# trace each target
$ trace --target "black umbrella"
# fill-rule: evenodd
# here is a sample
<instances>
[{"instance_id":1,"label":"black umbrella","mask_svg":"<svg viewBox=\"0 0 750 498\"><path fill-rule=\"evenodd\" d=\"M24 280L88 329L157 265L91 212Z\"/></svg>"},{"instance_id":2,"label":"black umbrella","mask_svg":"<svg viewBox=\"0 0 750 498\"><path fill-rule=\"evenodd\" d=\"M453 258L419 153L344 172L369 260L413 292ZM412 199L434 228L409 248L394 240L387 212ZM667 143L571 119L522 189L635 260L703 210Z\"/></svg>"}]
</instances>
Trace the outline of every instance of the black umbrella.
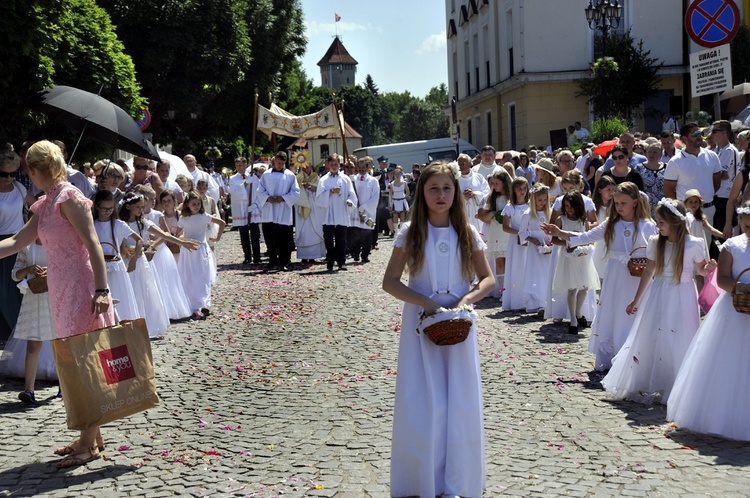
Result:
<instances>
[{"instance_id":1,"label":"black umbrella","mask_svg":"<svg viewBox=\"0 0 750 498\"><path fill-rule=\"evenodd\" d=\"M124 110L107 100L95 94L69 86L58 85L52 88L46 88L40 93L41 101L34 107L54 120L88 137L106 144L143 157L159 160L158 155L154 155L153 146L149 148L143 134L133 118Z\"/></svg>"}]
</instances>

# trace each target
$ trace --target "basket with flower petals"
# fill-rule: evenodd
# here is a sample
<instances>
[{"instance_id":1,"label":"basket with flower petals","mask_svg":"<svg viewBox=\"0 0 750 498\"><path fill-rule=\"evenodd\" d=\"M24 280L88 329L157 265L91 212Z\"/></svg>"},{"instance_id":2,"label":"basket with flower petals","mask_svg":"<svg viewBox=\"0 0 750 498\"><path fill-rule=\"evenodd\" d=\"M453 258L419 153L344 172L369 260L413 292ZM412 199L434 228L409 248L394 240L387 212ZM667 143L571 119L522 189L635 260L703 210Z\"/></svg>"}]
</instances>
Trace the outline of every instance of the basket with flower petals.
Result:
<instances>
[{"instance_id":1,"label":"basket with flower petals","mask_svg":"<svg viewBox=\"0 0 750 498\"><path fill-rule=\"evenodd\" d=\"M455 308L438 308L436 312L431 315L427 315L423 312L420 317L420 321L417 330L418 334L423 333L435 344L439 346L445 346L454 345L463 342L467 338L476 317L475 313L470 305L465 305Z\"/></svg>"}]
</instances>

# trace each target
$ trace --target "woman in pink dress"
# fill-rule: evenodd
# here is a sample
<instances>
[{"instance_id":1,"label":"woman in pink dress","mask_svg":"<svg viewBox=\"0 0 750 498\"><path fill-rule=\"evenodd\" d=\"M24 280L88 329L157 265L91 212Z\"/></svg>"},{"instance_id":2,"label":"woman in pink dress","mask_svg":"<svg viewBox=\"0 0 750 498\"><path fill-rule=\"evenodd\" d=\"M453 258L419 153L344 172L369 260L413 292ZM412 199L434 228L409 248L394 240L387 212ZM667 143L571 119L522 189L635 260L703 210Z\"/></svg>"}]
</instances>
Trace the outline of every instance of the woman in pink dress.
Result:
<instances>
[{"instance_id":1,"label":"woman in pink dress","mask_svg":"<svg viewBox=\"0 0 750 498\"><path fill-rule=\"evenodd\" d=\"M52 321L56 338L63 338L87 332L114 324L114 315L108 290L106 267L90 212L91 202L76 188L66 181L67 175L65 162L59 147L48 141L40 141L30 147L26 156L31 181L47 194L31 206L36 215L15 235L0 242L0 258L16 253L39 237L48 252L48 285L51 303ZM58 449L54 452L65 457L56 464L58 468L74 466L99 458L104 445L99 426L80 431L80 437L67 446Z\"/></svg>"}]
</instances>

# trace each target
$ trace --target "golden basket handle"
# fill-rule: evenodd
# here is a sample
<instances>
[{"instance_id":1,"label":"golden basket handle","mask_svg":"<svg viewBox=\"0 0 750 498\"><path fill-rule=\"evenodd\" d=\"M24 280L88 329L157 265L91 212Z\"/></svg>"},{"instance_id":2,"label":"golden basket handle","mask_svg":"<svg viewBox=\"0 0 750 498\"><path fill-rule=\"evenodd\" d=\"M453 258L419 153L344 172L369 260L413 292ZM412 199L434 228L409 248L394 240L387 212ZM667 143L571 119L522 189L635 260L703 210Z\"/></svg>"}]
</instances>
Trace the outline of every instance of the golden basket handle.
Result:
<instances>
[{"instance_id":1,"label":"golden basket handle","mask_svg":"<svg viewBox=\"0 0 750 498\"><path fill-rule=\"evenodd\" d=\"M629 254L629 257L632 257L633 253L638 250L641 249L647 249L647 246L637 246L639 247L635 247Z\"/></svg>"}]
</instances>

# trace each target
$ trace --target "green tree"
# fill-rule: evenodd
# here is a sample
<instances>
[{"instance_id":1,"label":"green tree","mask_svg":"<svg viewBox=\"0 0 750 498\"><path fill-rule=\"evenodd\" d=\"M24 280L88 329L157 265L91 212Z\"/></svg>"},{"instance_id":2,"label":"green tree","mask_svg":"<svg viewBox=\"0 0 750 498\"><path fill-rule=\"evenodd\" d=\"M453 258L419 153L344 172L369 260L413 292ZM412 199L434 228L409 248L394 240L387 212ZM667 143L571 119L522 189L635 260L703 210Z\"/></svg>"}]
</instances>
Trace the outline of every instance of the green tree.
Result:
<instances>
[{"instance_id":1,"label":"green tree","mask_svg":"<svg viewBox=\"0 0 750 498\"><path fill-rule=\"evenodd\" d=\"M733 85L737 85L750 80L750 29L746 24L742 23L730 44L731 64Z\"/></svg>"},{"instance_id":2,"label":"green tree","mask_svg":"<svg viewBox=\"0 0 750 498\"><path fill-rule=\"evenodd\" d=\"M6 0L0 3L0 74L0 111L4 118L0 126L0 138L20 141L30 136L55 136L69 142L75 136L45 120L40 114L30 112L29 108L39 90L46 86L67 85L98 93L121 107L136 118L147 101L141 96L132 61L125 53L123 45L118 39L106 11L97 6L94 0Z\"/></svg>"},{"instance_id":3,"label":"green tree","mask_svg":"<svg viewBox=\"0 0 750 498\"><path fill-rule=\"evenodd\" d=\"M578 96L587 97L589 103L593 103L596 116L618 116L627 118L649 98L657 93L661 80L658 73L664 63L650 56L650 50L644 50L642 39L636 43L629 30L625 33L610 33L606 39L607 56L612 58L617 64L617 71L591 71L593 76L580 80ZM602 53L602 37L596 39L595 53Z\"/></svg>"}]
</instances>

